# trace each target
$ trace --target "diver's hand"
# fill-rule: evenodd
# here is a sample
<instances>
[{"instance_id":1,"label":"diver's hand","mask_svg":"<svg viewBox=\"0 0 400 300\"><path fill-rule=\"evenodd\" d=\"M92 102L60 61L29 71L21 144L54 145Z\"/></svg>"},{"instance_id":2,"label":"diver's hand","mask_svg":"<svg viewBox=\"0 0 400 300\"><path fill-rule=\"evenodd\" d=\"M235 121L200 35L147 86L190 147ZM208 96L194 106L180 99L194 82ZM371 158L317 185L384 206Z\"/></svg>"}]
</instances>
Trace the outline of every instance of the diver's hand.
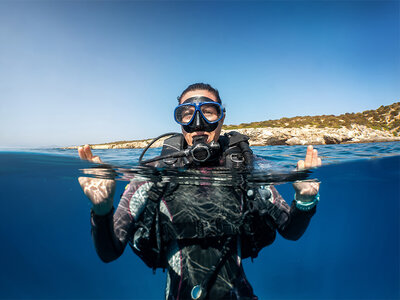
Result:
<instances>
[{"instance_id":1,"label":"diver's hand","mask_svg":"<svg viewBox=\"0 0 400 300\"><path fill-rule=\"evenodd\" d=\"M113 204L113 199L115 191L115 181L110 179L101 179L86 177L79 177L78 180L85 194L89 199L93 205L92 209L96 215L104 215L110 212L112 208Z\"/></svg>"},{"instance_id":2,"label":"diver's hand","mask_svg":"<svg viewBox=\"0 0 400 300\"><path fill-rule=\"evenodd\" d=\"M78 147L78 153L81 159L83 160L87 160L91 162L98 163L102 163L102 162L99 156L94 156L92 153L90 146L86 144L86 145L82 147Z\"/></svg>"},{"instance_id":3,"label":"diver's hand","mask_svg":"<svg viewBox=\"0 0 400 300\"><path fill-rule=\"evenodd\" d=\"M318 194L319 190L320 182L316 181L297 181L293 183L296 194L296 199L300 201L306 202L313 201L315 196ZM306 169L318 167L322 165L321 158L318 157L318 151L310 145L307 148L305 160L299 160L297 164L297 170L301 170Z\"/></svg>"},{"instance_id":4,"label":"diver's hand","mask_svg":"<svg viewBox=\"0 0 400 300\"><path fill-rule=\"evenodd\" d=\"M299 160L297 163L297 170L300 170L312 168L321 166L322 162L318 155L318 151L315 149L314 150L312 145L307 146L307 150L305 160Z\"/></svg>"},{"instance_id":5,"label":"diver's hand","mask_svg":"<svg viewBox=\"0 0 400 300\"><path fill-rule=\"evenodd\" d=\"M103 179L87 177L79 177L78 179L79 183L85 194L93 204L92 208L95 214L100 215L104 215L110 212L112 208L113 204L113 199L115 192L115 180L109 179ZM96 163L102 163L101 159L97 156L93 156L89 145L85 145L84 147L79 147L78 152L81 159ZM97 168L99 169L91 169L89 173L97 175L96 174L100 175L105 173L108 169Z\"/></svg>"},{"instance_id":6,"label":"diver's hand","mask_svg":"<svg viewBox=\"0 0 400 300\"><path fill-rule=\"evenodd\" d=\"M295 190L296 196L296 200L304 202L307 202L314 201L315 196L318 194L319 190L320 183L319 181L311 180L307 180L303 181L297 181L293 183L293 186Z\"/></svg>"}]
</instances>

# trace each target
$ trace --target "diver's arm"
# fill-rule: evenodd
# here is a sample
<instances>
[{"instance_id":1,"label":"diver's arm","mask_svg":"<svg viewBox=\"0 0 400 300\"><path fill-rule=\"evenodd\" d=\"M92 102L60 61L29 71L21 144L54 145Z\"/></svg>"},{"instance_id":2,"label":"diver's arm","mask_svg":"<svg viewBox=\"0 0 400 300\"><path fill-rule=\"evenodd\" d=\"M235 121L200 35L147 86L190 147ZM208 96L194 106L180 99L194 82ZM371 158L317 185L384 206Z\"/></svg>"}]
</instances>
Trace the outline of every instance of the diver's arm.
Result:
<instances>
[{"instance_id":1,"label":"diver's arm","mask_svg":"<svg viewBox=\"0 0 400 300\"><path fill-rule=\"evenodd\" d=\"M272 193L271 197L269 201L276 208L270 211L274 212L273 218L277 229L280 234L285 238L291 240L296 240L300 238L304 233L307 228L312 216L315 214L316 209L314 206L311 210L305 211L301 210L296 207L296 203L297 202L293 201L291 207L287 203L279 193L274 186L269 186L269 188Z\"/></svg>"},{"instance_id":2,"label":"diver's arm","mask_svg":"<svg viewBox=\"0 0 400 300\"><path fill-rule=\"evenodd\" d=\"M278 227L278 233L286 239L295 241L299 239L303 235L307 228L313 215L315 214L316 210L316 205L308 211L303 211L297 208L295 201L293 201L290 210L289 217L287 222Z\"/></svg>"},{"instance_id":3,"label":"diver's arm","mask_svg":"<svg viewBox=\"0 0 400 300\"><path fill-rule=\"evenodd\" d=\"M130 229L133 225L132 218L129 214L129 202L132 196L135 192L135 184L130 184L128 190L127 188L114 215L113 201L115 190L115 179L106 179L87 177L79 177L78 180L85 194L92 203L91 216L91 222L92 228L91 232L96 251L103 262L109 262L119 257L122 253L127 243L128 235ZM83 160L87 160L91 162L101 164L102 162L98 156L94 156L89 145L78 148L79 157ZM103 168L99 167L89 170L91 175L108 175L110 168Z\"/></svg>"},{"instance_id":4,"label":"diver's arm","mask_svg":"<svg viewBox=\"0 0 400 300\"><path fill-rule=\"evenodd\" d=\"M291 205L288 221L279 231L281 235L288 239L292 240L296 240L300 238L303 234L307 228L312 216L316 213L316 206L319 200L319 188L320 182L314 181L298 181L293 184L295 191L295 198Z\"/></svg>"},{"instance_id":5,"label":"diver's arm","mask_svg":"<svg viewBox=\"0 0 400 300\"><path fill-rule=\"evenodd\" d=\"M85 194L92 203L92 210L98 215L106 215L111 211L113 204L113 199L115 191L115 173L113 169L106 165L105 165L83 171L86 174L101 176L105 176L111 179L105 179L94 177L79 177L78 180L81 187ZM99 164L103 163L99 156L94 156L89 145L86 145L82 147L78 147L78 152L79 156L82 160L86 160L93 163Z\"/></svg>"},{"instance_id":6,"label":"diver's arm","mask_svg":"<svg viewBox=\"0 0 400 300\"><path fill-rule=\"evenodd\" d=\"M123 252L128 242L132 237L135 227L135 222L141 213L147 201L147 192L153 184L147 182L132 181L127 187L114 214L113 215L113 210L103 216L98 216L92 211L91 216L92 232L92 236L96 251L102 261L109 262L118 258Z\"/></svg>"},{"instance_id":7,"label":"diver's arm","mask_svg":"<svg viewBox=\"0 0 400 300\"><path fill-rule=\"evenodd\" d=\"M96 251L98 255L103 262L110 262L118 258L123 252L127 243L127 235L121 235L121 232L129 232L129 228L131 225L131 221L129 215L123 213L126 209L130 194L133 192L129 185L121 199L116 214L113 207L106 215L98 215L94 209L91 210L91 226L92 224L91 232Z\"/></svg>"},{"instance_id":8,"label":"diver's arm","mask_svg":"<svg viewBox=\"0 0 400 300\"><path fill-rule=\"evenodd\" d=\"M104 215L98 215L91 209L91 233L95 248L98 255L103 262L110 262L114 260L120 256L123 252L124 246L118 239L114 232L114 228L113 219L114 207L108 214Z\"/></svg>"},{"instance_id":9,"label":"diver's arm","mask_svg":"<svg viewBox=\"0 0 400 300\"><path fill-rule=\"evenodd\" d=\"M311 180L304 181L297 181L292 184L295 190L295 199L292 203L289 213L288 221L277 228L281 235L287 239L296 240L302 236L307 228L312 216L316 213L316 205L319 200L319 190L320 182ZM297 170L300 170L318 167L322 165L321 159L318 155L318 151L310 145L307 149L305 160L298 161L297 166Z\"/></svg>"}]
</instances>

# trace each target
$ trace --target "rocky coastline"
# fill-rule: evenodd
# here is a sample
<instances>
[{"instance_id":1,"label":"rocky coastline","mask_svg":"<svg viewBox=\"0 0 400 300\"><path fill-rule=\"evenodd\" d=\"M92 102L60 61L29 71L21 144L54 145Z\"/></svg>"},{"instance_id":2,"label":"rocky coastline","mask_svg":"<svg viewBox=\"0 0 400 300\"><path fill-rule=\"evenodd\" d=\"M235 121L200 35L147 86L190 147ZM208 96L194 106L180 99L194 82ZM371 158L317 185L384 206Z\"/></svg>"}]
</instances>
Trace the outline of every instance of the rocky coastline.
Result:
<instances>
[{"instance_id":1,"label":"rocky coastline","mask_svg":"<svg viewBox=\"0 0 400 300\"><path fill-rule=\"evenodd\" d=\"M253 146L278 145L320 145L331 144L354 143L387 142L400 141L400 137L395 136L390 131L377 130L369 128L363 125L354 125L349 128L316 128L311 126L307 126L300 128L254 128L238 129L237 131L250 137L250 145Z\"/></svg>"},{"instance_id":2,"label":"rocky coastline","mask_svg":"<svg viewBox=\"0 0 400 300\"><path fill-rule=\"evenodd\" d=\"M319 145L332 144L355 143L386 142L400 141L400 137L398 137L389 131L372 129L363 125L353 124L350 129L345 127L337 128L317 128L309 125L299 128L268 127L262 128L243 128L234 130L246 135L250 138L250 146L285 145ZM124 149L145 148L153 139L118 142L91 145L92 149ZM163 142L163 138L155 143L152 147L161 147ZM65 147L65 149L75 149L79 146ZM223 130L222 133L231 131L233 130Z\"/></svg>"}]
</instances>

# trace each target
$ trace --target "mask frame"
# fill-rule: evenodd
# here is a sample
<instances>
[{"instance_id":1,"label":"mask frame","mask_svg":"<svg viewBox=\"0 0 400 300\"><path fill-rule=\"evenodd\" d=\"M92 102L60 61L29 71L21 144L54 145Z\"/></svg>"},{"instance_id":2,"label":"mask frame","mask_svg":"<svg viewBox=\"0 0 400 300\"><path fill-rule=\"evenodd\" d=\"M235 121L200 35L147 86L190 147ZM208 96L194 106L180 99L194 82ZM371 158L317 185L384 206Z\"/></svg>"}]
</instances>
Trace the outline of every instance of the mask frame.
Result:
<instances>
[{"instance_id":1,"label":"mask frame","mask_svg":"<svg viewBox=\"0 0 400 300\"><path fill-rule=\"evenodd\" d=\"M221 104L207 97L201 96L195 96L185 100L184 102L176 107L174 111L174 118L176 122L182 126L185 131L191 133L197 131L204 131L211 132L215 130L218 126L219 120L223 119L225 110ZM201 109L202 105L210 105L210 104L218 107L220 115L216 120L210 121L205 117ZM190 106L196 108L189 122L180 122L177 117L177 110L186 106Z\"/></svg>"},{"instance_id":2,"label":"mask frame","mask_svg":"<svg viewBox=\"0 0 400 300\"><path fill-rule=\"evenodd\" d=\"M174 118L177 123L183 126L187 126L191 124L194 120L195 119L197 114L200 113L201 116L204 120L206 122L209 124L214 124L219 122L224 116L224 109L220 103L212 101L208 101L206 102L201 102L195 103L197 102L189 103L184 103L177 106L174 111ZM201 109L202 105L203 107L205 105L213 105L217 106L220 111L220 115L217 119L213 121L209 121L204 115ZM180 122L177 118L177 110L183 107L195 107L195 110L192 117L191 117L190 121L186 122ZM201 97L204 98L206 97Z\"/></svg>"}]
</instances>

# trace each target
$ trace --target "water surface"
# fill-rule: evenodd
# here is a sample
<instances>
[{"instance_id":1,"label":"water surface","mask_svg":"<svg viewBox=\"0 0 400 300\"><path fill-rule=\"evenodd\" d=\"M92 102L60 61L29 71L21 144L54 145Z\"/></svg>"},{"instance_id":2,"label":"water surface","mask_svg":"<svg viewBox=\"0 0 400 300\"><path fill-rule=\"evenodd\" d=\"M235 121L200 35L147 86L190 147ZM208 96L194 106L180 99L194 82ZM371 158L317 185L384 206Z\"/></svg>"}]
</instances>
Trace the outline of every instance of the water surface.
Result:
<instances>
[{"instance_id":1,"label":"water surface","mask_svg":"<svg viewBox=\"0 0 400 300\"><path fill-rule=\"evenodd\" d=\"M264 249L254 261L245 260L244 265L248 277L259 299L400 299L399 283L400 279L399 247L400 243L399 221L400 181L400 143L370 143L372 144L330 145L317 147L326 165L314 171L310 176L321 181L321 199L317 212L304 236L298 242L288 241L278 236L274 244ZM22 151L0 151L0 197L4 209L0 221L1 254L0 259L0 299L163 299L165 274L159 271L154 275L128 248L118 260L108 264L102 263L96 255L91 241L89 217L90 204L79 187L77 177L82 175L82 169L90 168L91 164L79 160L76 151L51 149L30 149ZM303 158L305 150L304 146L268 146L252 148L256 154L269 160L275 169L291 171L298 159ZM106 162L124 168L135 166L141 150L98 150L94 152ZM281 184L276 187L290 204L293 197L292 184ZM121 194L127 182L118 180L116 196ZM159 150L151 149L149 156L156 155Z\"/></svg>"}]
</instances>

